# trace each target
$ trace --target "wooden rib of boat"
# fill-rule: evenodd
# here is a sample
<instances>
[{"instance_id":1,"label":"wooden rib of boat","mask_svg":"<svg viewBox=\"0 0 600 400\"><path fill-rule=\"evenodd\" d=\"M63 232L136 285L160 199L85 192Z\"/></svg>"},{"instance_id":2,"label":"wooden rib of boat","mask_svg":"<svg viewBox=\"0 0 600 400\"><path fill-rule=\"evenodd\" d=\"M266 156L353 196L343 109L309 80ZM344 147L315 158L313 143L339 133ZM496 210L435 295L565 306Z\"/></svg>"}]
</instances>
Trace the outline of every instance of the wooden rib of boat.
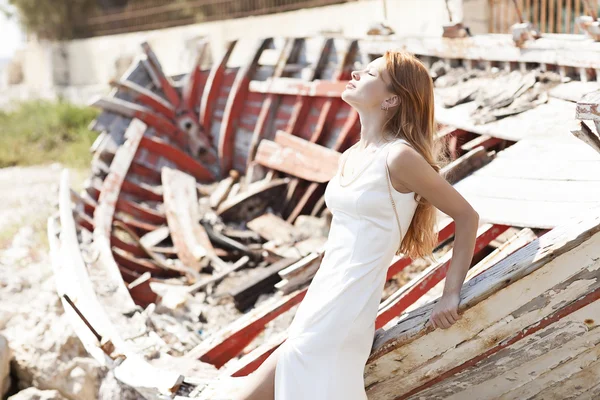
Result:
<instances>
[{"instance_id":1,"label":"wooden rib of boat","mask_svg":"<svg viewBox=\"0 0 600 400\"><path fill-rule=\"evenodd\" d=\"M599 130L600 43L568 35L551 35L516 48L509 35L487 35L464 38L324 37L260 39L244 67L228 66L238 41L229 42L221 58L207 66L208 45L201 46L195 66L186 76L166 77L151 47L143 42L140 55L108 95L92 102L103 110L92 126L101 133L93 146L92 174L81 193L71 191L66 171L60 185L58 216L49 218L48 231L58 293L80 339L95 359L115 370L116 377L149 399L218 397L211 379L251 374L286 338L285 328L272 331L279 318L291 319L320 263L330 215L322 196L341 153L359 139L358 114L339 97L352 70L389 50L404 49L418 56L430 70L436 84L438 137L446 143L452 160L441 173L474 205L481 218L473 262L461 295L462 320L448 330L426 330L425 323L440 293L451 261L454 222L440 213L435 263L398 256L391 264L376 323L377 330L364 378L369 399L451 398L543 398L549 393L577 393L591 398L600 391L595 379L600 373L598 323L600 219L600 141L594 127ZM572 130L576 118L582 120L579 129ZM185 311L196 317L186 321Z\"/></svg>"}]
</instances>

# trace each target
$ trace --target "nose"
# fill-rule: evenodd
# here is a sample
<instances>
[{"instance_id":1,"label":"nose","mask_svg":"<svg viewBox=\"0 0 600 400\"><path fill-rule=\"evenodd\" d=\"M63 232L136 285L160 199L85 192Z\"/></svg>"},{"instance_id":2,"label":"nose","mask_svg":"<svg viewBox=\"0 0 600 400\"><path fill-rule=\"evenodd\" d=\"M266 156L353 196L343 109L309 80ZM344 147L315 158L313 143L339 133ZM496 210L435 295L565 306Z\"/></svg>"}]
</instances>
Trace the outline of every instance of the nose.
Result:
<instances>
[{"instance_id":1,"label":"nose","mask_svg":"<svg viewBox=\"0 0 600 400\"><path fill-rule=\"evenodd\" d=\"M359 79L359 75L358 71L352 71L351 73L351 77L355 80L358 80Z\"/></svg>"}]
</instances>

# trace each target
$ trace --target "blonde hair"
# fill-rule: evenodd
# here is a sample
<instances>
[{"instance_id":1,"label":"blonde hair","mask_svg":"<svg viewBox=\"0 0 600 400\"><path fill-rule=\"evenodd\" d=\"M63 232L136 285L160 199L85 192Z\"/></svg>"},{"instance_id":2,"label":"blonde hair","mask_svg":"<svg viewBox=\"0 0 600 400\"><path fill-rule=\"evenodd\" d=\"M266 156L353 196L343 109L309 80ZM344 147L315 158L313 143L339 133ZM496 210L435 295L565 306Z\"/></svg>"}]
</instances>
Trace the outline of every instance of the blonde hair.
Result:
<instances>
[{"instance_id":1,"label":"blonde hair","mask_svg":"<svg viewBox=\"0 0 600 400\"><path fill-rule=\"evenodd\" d=\"M388 50L384 54L386 69L391 79L387 89L398 96L400 100L399 106L394 108L392 113L383 125L383 132L388 132L394 138L401 138L407 141L429 164L438 173L447 160L445 145L445 141L435 140L434 99L433 82L428 70L414 55L403 51L392 51ZM433 252L438 243L438 233L436 229L436 208L424 198L415 193L415 199L418 203L411 223L396 253L405 255L413 259L427 256L434 259Z\"/></svg>"}]
</instances>

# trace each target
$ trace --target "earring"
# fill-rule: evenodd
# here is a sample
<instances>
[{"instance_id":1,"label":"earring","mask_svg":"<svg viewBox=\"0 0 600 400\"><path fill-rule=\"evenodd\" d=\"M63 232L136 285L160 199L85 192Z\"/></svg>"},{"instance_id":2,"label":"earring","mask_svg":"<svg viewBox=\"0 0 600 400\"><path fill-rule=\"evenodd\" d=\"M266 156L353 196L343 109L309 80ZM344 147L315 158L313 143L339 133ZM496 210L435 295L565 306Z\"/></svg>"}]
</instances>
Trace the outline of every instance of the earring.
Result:
<instances>
[{"instance_id":1,"label":"earring","mask_svg":"<svg viewBox=\"0 0 600 400\"><path fill-rule=\"evenodd\" d=\"M389 107L387 105L383 105L382 103L381 108L381 109L387 111Z\"/></svg>"}]
</instances>

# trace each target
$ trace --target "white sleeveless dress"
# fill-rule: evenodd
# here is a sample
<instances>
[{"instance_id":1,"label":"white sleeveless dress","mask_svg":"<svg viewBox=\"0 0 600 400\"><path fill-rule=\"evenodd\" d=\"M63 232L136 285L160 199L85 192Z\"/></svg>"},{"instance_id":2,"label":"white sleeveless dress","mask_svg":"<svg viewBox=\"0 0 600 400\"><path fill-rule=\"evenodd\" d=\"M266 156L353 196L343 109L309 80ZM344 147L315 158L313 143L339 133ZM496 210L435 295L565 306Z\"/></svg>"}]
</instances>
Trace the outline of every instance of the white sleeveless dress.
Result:
<instances>
[{"instance_id":1,"label":"white sleeveless dress","mask_svg":"<svg viewBox=\"0 0 600 400\"><path fill-rule=\"evenodd\" d=\"M376 318L388 270L400 240L407 231L417 206L413 193L401 193L391 187L401 227L400 232L388 193L386 163L389 148L403 139L382 145L370 159L369 165L360 165L352 176L340 177L341 164L336 174L326 185L325 202L333 216L321 263L290 325L287 339L279 346L275 375L275 400L367 400L364 383L364 370L373 342Z\"/></svg>"}]
</instances>

